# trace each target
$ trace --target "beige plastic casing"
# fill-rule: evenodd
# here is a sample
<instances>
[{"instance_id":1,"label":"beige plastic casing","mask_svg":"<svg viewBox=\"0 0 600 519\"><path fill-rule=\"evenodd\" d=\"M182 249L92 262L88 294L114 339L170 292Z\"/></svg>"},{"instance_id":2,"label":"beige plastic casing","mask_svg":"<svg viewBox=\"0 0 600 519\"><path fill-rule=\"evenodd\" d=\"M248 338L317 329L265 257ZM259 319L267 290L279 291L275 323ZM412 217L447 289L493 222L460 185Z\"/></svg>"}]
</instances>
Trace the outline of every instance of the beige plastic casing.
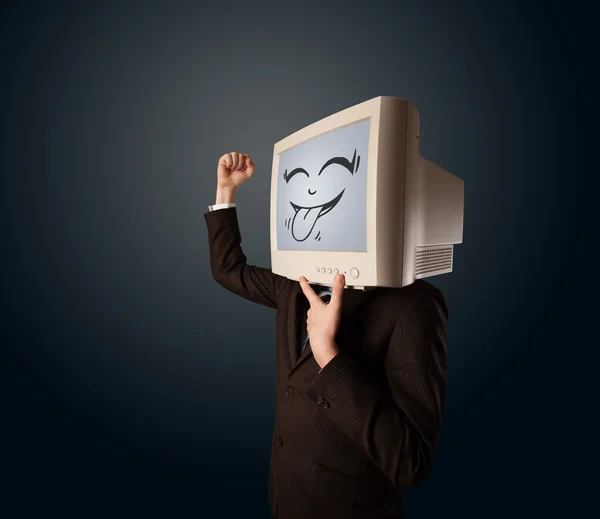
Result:
<instances>
[{"instance_id":1,"label":"beige plastic casing","mask_svg":"<svg viewBox=\"0 0 600 519\"><path fill-rule=\"evenodd\" d=\"M312 284L331 285L337 270L345 275L346 287L361 289L372 287L403 287L415 281L415 261L418 243L425 233L422 222L423 215L419 208L425 200L419 201L420 132L418 111L409 101L393 97L381 96L346 109L305 127L275 144L272 168L270 226L272 272L295 280L304 275ZM368 149L366 208L367 252L335 251L277 250L276 199L280 155L301 143L366 119L370 119L370 131Z\"/></svg>"}]
</instances>

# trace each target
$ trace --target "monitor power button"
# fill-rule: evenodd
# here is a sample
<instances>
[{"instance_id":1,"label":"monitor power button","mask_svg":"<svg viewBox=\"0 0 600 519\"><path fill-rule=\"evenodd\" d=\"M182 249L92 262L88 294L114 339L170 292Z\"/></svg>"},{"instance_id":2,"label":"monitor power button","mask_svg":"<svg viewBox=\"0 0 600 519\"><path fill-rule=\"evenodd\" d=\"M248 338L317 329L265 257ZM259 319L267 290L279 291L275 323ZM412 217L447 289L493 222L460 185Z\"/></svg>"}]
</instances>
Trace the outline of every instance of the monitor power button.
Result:
<instances>
[{"instance_id":1,"label":"monitor power button","mask_svg":"<svg viewBox=\"0 0 600 519\"><path fill-rule=\"evenodd\" d=\"M355 278L355 279L359 277L359 272L357 268L352 268L350 271L350 273L351 277Z\"/></svg>"}]
</instances>

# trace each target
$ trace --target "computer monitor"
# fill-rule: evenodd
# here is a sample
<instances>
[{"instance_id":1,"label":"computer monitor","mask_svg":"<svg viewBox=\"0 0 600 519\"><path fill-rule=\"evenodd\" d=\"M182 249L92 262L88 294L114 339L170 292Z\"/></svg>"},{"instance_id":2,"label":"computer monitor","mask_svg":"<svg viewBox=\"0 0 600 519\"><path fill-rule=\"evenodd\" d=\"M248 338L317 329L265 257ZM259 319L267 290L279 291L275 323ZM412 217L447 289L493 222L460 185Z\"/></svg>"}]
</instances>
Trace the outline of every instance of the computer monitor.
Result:
<instances>
[{"instance_id":1,"label":"computer monitor","mask_svg":"<svg viewBox=\"0 0 600 519\"><path fill-rule=\"evenodd\" d=\"M420 157L420 132L418 111L408 100L381 96L348 108L307 126L275 144L272 168L270 225L272 269L274 273L296 280L303 275L312 283L330 286L336 273L344 273L347 288L398 287L409 285L417 279L451 272L453 268L453 245L462 243L464 202L463 180Z\"/></svg>"}]
</instances>

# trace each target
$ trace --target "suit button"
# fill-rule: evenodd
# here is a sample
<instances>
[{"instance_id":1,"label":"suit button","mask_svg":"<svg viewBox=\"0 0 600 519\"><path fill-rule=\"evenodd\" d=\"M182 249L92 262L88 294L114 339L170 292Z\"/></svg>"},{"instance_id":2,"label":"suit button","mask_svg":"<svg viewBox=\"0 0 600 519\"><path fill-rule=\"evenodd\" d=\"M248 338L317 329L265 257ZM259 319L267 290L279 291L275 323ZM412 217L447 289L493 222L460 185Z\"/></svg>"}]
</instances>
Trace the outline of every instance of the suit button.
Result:
<instances>
[{"instance_id":1,"label":"suit button","mask_svg":"<svg viewBox=\"0 0 600 519\"><path fill-rule=\"evenodd\" d=\"M289 396L293 395L293 389L290 387L288 387L286 391L286 395Z\"/></svg>"},{"instance_id":2,"label":"suit button","mask_svg":"<svg viewBox=\"0 0 600 519\"><path fill-rule=\"evenodd\" d=\"M324 401L323 397L319 396L316 401L318 405L319 404L322 404Z\"/></svg>"},{"instance_id":3,"label":"suit button","mask_svg":"<svg viewBox=\"0 0 600 519\"><path fill-rule=\"evenodd\" d=\"M278 437L277 439L277 443L280 447L281 446L283 445L283 441L281 437Z\"/></svg>"},{"instance_id":4,"label":"suit button","mask_svg":"<svg viewBox=\"0 0 600 519\"><path fill-rule=\"evenodd\" d=\"M323 405L325 409L329 408L330 406L329 402L325 401L324 401Z\"/></svg>"}]
</instances>

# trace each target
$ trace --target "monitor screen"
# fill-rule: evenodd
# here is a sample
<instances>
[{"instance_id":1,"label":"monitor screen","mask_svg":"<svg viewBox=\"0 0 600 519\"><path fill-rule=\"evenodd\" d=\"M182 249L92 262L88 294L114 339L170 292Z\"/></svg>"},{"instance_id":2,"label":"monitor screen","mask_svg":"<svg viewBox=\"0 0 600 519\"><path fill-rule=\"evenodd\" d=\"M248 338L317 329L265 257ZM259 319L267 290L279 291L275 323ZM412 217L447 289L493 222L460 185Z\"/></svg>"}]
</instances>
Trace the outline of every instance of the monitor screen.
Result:
<instances>
[{"instance_id":1,"label":"monitor screen","mask_svg":"<svg viewBox=\"0 0 600 519\"><path fill-rule=\"evenodd\" d=\"M313 138L282 153L279 158L276 210L277 249L282 250L318 250L367 252L366 221L366 200L368 152L370 120L366 119Z\"/></svg>"}]
</instances>

